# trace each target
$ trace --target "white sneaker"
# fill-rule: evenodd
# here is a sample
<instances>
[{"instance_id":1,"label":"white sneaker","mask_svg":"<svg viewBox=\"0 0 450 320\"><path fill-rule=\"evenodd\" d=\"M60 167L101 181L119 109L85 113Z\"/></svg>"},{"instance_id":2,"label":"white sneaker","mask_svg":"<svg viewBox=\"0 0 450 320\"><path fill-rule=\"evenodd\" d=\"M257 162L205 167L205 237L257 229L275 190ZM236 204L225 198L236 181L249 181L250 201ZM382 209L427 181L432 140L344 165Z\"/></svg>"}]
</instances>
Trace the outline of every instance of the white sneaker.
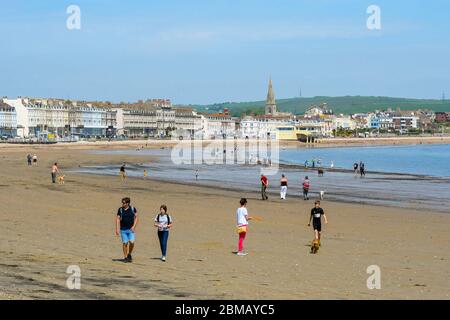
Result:
<instances>
[{"instance_id":1,"label":"white sneaker","mask_svg":"<svg viewBox=\"0 0 450 320\"><path fill-rule=\"evenodd\" d=\"M240 256L244 256L248 255L248 253L244 252L238 252L237 255Z\"/></svg>"},{"instance_id":2,"label":"white sneaker","mask_svg":"<svg viewBox=\"0 0 450 320\"><path fill-rule=\"evenodd\" d=\"M162 256L161 260L165 262L166 261L166 257L164 256Z\"/></svg>"}]
</instances>

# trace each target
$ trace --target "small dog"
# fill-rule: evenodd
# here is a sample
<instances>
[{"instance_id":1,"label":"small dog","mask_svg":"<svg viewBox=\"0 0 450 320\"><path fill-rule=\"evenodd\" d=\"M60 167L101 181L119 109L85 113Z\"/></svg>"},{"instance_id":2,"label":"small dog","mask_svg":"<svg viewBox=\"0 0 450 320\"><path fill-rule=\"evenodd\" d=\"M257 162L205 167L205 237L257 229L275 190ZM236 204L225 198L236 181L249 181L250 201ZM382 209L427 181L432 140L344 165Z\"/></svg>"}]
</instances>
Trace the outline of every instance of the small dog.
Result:
<instances>
[{"instance_id":1,"label":"small dog","mask_svg":"<svg viewBox=\"0 0 450 320\"><path fill-rule=\"evenodd\" d=\"M64 184L65 175L59 175L57 178L58 184Z\"/></svg>"},{"instance_id":2,"label":"small dog","mask_svg":"<svg viewBox=\"0 0 450 320\"><path fill-rule=\"evenodd\" d=\"M318 176L324 176L324 170L322 169L318 169Z\"/></svg>"},{"instance_id":3,"label":"small dog","mask_svg":"<svg viewBox=\"0 0 450 320\"><path fill-rule=\"evenodd\" d=\"M320 240L315 239L312 241L311 248L311 252L312 254L316 254L318 252L320 245Z\"/></svg>"},{"instance_id":4,"label":"small dog","mask_svg":"<svg viewBox=\"0 0 450 320\"><path fill-rule=\"evenodd\" d=\"M320 191L320 200L323 200L324 198L325 191Z\"/></svg>"}]
</instances>

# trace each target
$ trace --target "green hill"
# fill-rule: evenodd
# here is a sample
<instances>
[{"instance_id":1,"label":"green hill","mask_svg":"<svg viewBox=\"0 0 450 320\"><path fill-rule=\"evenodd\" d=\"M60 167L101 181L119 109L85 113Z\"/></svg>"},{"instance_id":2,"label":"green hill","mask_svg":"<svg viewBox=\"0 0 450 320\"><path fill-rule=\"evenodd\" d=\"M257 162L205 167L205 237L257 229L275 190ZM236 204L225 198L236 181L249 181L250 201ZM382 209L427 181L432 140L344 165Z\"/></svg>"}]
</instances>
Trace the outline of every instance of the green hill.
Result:
<instances>
[{"instance_id":1,"label":"green hill","mask_svg":"<svg viewBox=\"0 0 450 320\"><path fill-rule=\"evenodd\" d=\"M333 110L335 114L348 114L361 113L378 110L386 110L387 108L407 110L428 109L435 111L450 111L450 100L414 99L383 97L343 96L345 97L320 97L302 98L294 98L277 100L277 105L278 111L289 112L296 114L303 114L308 107L312 105L318 105L322 103L327 103ZM229 108L233 116L239 116L244 113L264 114L265 101L255 101L253 102L227 102L208 105L190 105L200 111L214 112Z\"/></svg>"}]
</instances>

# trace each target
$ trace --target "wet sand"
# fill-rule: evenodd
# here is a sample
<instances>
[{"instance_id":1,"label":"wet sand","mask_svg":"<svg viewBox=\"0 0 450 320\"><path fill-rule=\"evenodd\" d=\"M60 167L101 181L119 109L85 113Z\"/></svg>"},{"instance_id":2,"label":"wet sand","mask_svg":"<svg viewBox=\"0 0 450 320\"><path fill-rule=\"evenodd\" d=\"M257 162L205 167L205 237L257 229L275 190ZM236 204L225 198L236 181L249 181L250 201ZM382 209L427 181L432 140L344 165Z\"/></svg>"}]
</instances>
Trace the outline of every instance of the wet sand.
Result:
<instances>
[{"instance_id":1,"label":"wet sand","mask_svg":"<svg viewBox=\"0 0 450 320\"><path fill-rule=\"evenodd\" d=\"M51 185L50 169L52 162L59 162L62 170L84 166L119 164L123 162L136 163L151 161L150 157L136 156L87 154L82 146L62 147L52 146L1 148L0 193L2 225L0 235L0 299L256 299L449 299L450 277L449 225L450 214L324 201L323 207L331 223L324 226L323 246L317 255L309 255L309 243L313 236L312 230L306 226L311 203L289 197L285 202L272 198L264 203L255 192L241 192L196 186L182 185L140 178L121 180L116 176L99 176L67 172L65 185ZM122 258L120 239L114 236L114 218L122 196L130 196L140 215L133 265L112 260ZM263 221L252 222L245 246L250 255L243 257L236 256L235 212L240 196L249 198L249 214L263 216ZM166 203L174 220L174 227L169 238L168 261L164 263L157 259L160 255L159 246L152 222L161 203ZM370 290L366 288L367 267L375 264L381 268L381 290ZM78 265L81 269L81 290L69 290L66 286L68 265ZM27 167L25 157L27 152L37 153L39 160L38 167Z\"/></svg>"},{"instance_id":2,"label":"wet sand","mask_svg":"<svg viewBox=\"0 0 450 320\"><path fill-rule=\"evenodd\" d=\"M362 177L355 175L353 170L324 168L324 176L318 176L317 169L307 168L298 165L282 164L278 167L275 165L269 168L254 164L245 164L229 163L219 153L219 158L208 159L202 164L193 164L190 158L186 164L174 165L172 158L174 149L167 148L163 149L147 149L137 151L133 149L90 151L104 156L115 155L142 155L143 163L129 163L127 171L130 177L142 177L144 169L148 171L151 179L180 184L210 187L215 189L234 190L242 192L258 192L261 170L272 169L267 174L270 186L266 191L273 196L279 196L278 180L283 172L289 180L288 195L299 197L302 193L301 183L305 176L309 176L311 186L309 194L311 198L318 198L320 191L324 191L326 200L339 202L386 206L446 213L450 213L450 178L437 177L413 174L378 172L369 171L366 176ZM117 165L100 165L74 168L73 172L117 176ZM209 160L218 160L217 165ZM194 176L198 169L198 179ZM153 161L147 162L147 157Z\"/></svg>"}]
</instances>

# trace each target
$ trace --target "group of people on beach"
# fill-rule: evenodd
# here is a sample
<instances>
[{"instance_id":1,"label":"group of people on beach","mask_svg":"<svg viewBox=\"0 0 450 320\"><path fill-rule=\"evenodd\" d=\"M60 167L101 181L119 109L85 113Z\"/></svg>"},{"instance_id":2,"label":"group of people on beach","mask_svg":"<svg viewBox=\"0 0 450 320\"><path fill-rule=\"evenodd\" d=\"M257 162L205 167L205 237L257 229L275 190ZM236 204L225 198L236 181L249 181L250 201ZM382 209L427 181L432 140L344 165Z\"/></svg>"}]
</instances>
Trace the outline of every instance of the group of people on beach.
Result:
<instances>
[{"instance_id":1,"label":"group of people on beach","mask_svg":"<svg viewBox=\"0 0 450 320\"><path fill-rule=\"evenodd\" d=\"M240 206L236 212L237 226L237 230L239 237L238 243L238 247L237 256L244 256L248 254L244 250L244 241L247 235L249 222L253 217L249 216L247 208L247 198L241 198L240 202ZM311 210L307 226L311 226L311 222L312 222L314 233L314 240L318 241L320 247L320 243L322 228L322 216L324 219L325 224L327 224L328 220L323 209L320 206L320 200L315 200L314 206Z\"/></svg>"},{"instance_id":2,"label":"group of people on beach","mask_svg":"<svg viewBox=\"0 0 450 320\"><path fill-rule=\"evenodd\" d=\"M359 169L360 176L363 177L364 177L366 173L365 172L365 164L362 160L361 162L360 160L359 165L356 161L353 165L353 169L356 177L357 174L358 176L358 171Z\"/></svg>"},{"instance_id":3,"label":"group of people on beach","mask_svg":"<svg viewBox=\"0 0 450 320\"><path fill-rule=\"evenodd\" d=\"M38 159L36 154L31 155L30 153L28 154L27 155L27 162L28 166L37 165L37 161Z\"/></svg>"},{"instance_id":4,"label":"group of people on beach","mask_svg":"<svg viewBox=\"0 0 450 320\"><path fill-rule=\"evenodd\" d=\"M52 165L51 170L51 177L52 183L56 183L57 176L60 172L59 167L58 169L58 165L56 162ZM38 159L36 154L31 155L29 152L26 157L28 166L37 166L37 163Z\"/></svg>"},{"instance_id":5,"label":"group of people on beach","mask_svg":"<svg viewBox=\"0 0 450 320\"><path fill-rule=\"evenodd\" d=\"M118 209L116 217L116 227L115 234L121 237L123 254L124 258L121 261L128 263L133 262L132 254L135 244L135 235L138 222L138 212L136 208L131 206L131 199L128 197L123 198L121 207ZM167 205L160 205L160 211L156 216L154 220L154 225L157 229L157 235L159 242L162 255L160 259L164 262L166 261L169 232L173 225L173 219L168 213ZM246 198L241 198L239 202L240 205L236 211L236 225L238 236L238 250L235 255L242 256L248 255L244 250L244 241L247 235L249 223L253 218L248 214L247 205L248 202ZM323 209L320 206L320 201L316 200L314 208L312 208L308 222L309 227L312 221L315 239L320 242L322 227L321 220L323 216L326 225L328 221Z\"/></svg>"},{"instance_id":6,"label":"group of people on beach","mask_svg":"<svg viewBox=\"0 0 450 320\"><path fill-rule=\"evenodd\" d=\"M281 201L286 199L288 184L288 180L284 173L282 175L280 181L280 197ZM267 189L269 185L268 178L263 174L261 174L261 179L260 177L261 185L261 194L262 200L268 200L267 191ZM308 195L310 187L310 181L308 176L305 176L305 177L302 182L303 198L305 200L309 200L309 196Z\"/></svg>"},{"instance_id":7,"label":"group of people on beach","mask_svg":"<svg viewBox=\"0 0 450 320\"><path fill-rule=\"evenodd\" d=\"M116 236L120 235L122 243L122 248L124 257L121 261L126 263L130 263L133 261L132 254L135 244L135 237L136 227L138 223L138 212L136 208L131 206L131 199L128 197L123 198L121 207L118 209L115 222L116 222L116 228L115 232ZM166 262L167 248L170 228L173 226L173 218L168 214L168 207L164 204L160 206L160 211L156 216L154 220L154 225L157 229L157 234L159 241L162 255L161 257L161 261Z\"/></svg>"}]
</instances>

